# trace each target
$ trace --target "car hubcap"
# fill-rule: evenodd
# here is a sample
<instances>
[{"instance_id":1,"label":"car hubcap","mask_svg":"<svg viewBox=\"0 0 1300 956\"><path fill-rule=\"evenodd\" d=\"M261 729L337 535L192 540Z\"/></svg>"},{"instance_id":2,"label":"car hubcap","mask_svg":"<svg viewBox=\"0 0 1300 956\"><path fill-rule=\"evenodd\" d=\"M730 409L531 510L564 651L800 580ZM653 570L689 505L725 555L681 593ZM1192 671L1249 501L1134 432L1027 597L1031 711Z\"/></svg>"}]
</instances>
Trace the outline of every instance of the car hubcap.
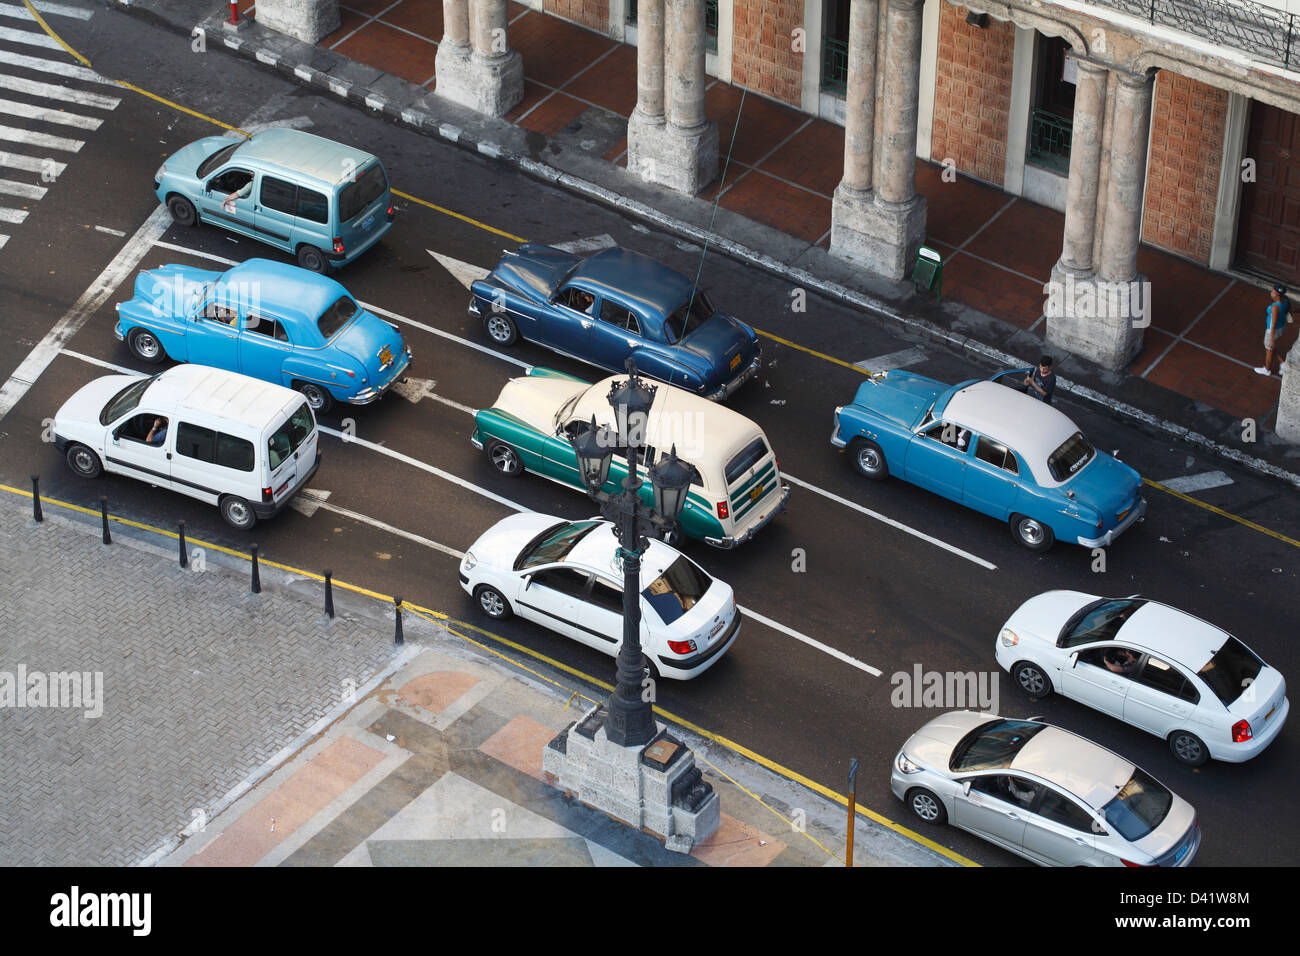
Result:
<instances>
[{"instance_id":1,"label":"car hubcap","mask_svg":"<svg viewBox=\"0 0 1300 956\"><path fill-rule=\"evenodd\" d=\"M513 451L507 447L503 446L499 446L492 452L492 460L496 468L503 472L514 472L516 464L516 459Z\"/></svg>"},{"instance_id":2,"label":"car hubcap","mask_svg":"<svg viewBox=\"0 0 1300 956\"><path fill-rule=\"evenodd\" d=\"M860 467L865 471L870 472L875 472L879 470L880 460L874 449L865 448L860 451L858 459Z\"/></svg>"},{"instance_id":3,"label":"car hubcap","mask_svg":"<svg viewBox=\"0 0 1300 956\"><path fill-rule=\"evenodd\" d=\"M488 329L490 336L495 340L499 342L504 342L509 339L511 330L508 320L500 317L494 317L489 320Z\"/></svg>"},{"instance_id":4,"label":"car hubcap","mask_svg":"<svg viewBox=\"0 0 1300 956\"><path fill-rule=\"evenodd\" d=\"M1044 679L1041 673L1031 668L1025 668L1020 671L1020 677L1019 682L1022 688L1032 696L1040 696L1043 690L1044 684Z\"/></svg>"},{"instance_id":5,"label":"car hubcap","mask_svg":"<svg viewBox=\"0 0 1300 956\"><path fill-rule=\"evenodd\" d=\"M1201 753L1201 748L1198 742L1192 737L1185 735L1179 735L1175 740L1175 749L1178 756L1185 761L1194 761L1199 760Z\"/></svg>"},{"instance_id":6,"label":"car hubcap","mask_svg":"<svg viewBox=\"0 0 1300 956\"><path fill-rule=\"evenodd\" d=\"M924 794L914 796L912 803L913 808L917 815L928 821L934 821L938 816L938 806L932 798Z\"/></svg>"},{"instance_id":7,"label":"car hubcap","mask_svg":"<svg viewBox=\"0 0 1300 956\"><path fill-rule=\"evenodd\" d=\"M159 350L159 343L153 336L145 333L138 333L135 340L137 353L143 358L150 359L157 357Z\"/></svg>"},{"instance_id":8,"label":"car hubcap","mask_svg":"<svg viewBox=\"0 0 1300 956\"><path fill-rule=\"evenodd\" d=\"M90 473L93 469L94 465L90 453L83 450L78 452L75 456L74 460L78 471L85 473Z\"/></svg>"},{"instance_id":9,"label":"car hubcap","mask_svg":"<svg viewBox=\"0 0 1300 956\"><path fill-rule=\"evenodd\" d=\"M314 386L307 386L303 388L303 393L313 411L319 411L324 403L324 397L320 389Z\"/></svg>"},{"instance_id":10,"label":"car hubcap","mask_svg":"<svg viewBox=\"0 0 1300 956\"><path fill-rule=\"evenodd\" d=\"M494 617L499 616L502 612L504 608L503 600L496 592L489 590L485 590L480 595L480 602L485 612Z\"/></svg>"},{"instance_id":11,"label":"car hubcap","mask_svg":"<svg viewBox=\"0 0 1300 956\"><path fill-rule=\"evenodd\" d=\"M1031 519L1023 519L1019 526L1019 533L1021 537L1027 544L1034 545L1038 545L1042 543L1044 539L1044 534L1042 526L1037 522Z\"/></svg>"},{"instance_id":12,"label":"car hubcap","mask_svg":"<svg viewBox=\"0 0 1300 956\"><path fill-rule=\"evenodd\" d=\"M236 502L232 502L227 505L227 513L232 521L241 526L247 522L249 515L247 508L242 503Z\"/></svg>"}]
</instances>

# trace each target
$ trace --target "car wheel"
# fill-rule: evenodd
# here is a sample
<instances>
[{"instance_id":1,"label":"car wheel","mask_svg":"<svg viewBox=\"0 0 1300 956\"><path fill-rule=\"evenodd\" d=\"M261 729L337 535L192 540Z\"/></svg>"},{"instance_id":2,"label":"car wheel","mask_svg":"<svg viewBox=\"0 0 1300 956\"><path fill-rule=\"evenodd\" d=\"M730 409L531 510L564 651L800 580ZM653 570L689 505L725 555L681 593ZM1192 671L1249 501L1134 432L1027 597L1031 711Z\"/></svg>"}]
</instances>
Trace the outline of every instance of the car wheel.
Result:
<instances>
[{"instance_id":1,"label":"car wheel","mask_svg":"<svg viewBox=\"0 0 1300 956\"><path fill-rule=\"evenodd\" d=\"M907 806L917 818L928 825L938 826L947 823L947 813L943 804L935 794L924 788L915 788L907 793L906 800Z\"/></svg>"},{"instance_id":2,"label":"car wheel","mask_svg":"<svg viewBox=\"0 0 1300 956\"><path fill-rule=\"evenodd\" d=\"M664 544L674 548L680 549L682 541L682 534L679 527L676 526L669 530L661 532L660 539Z\"/></svg>"},{"instance_id":3,"label":"car wheel","mask_svg":"<svg viewBox=\"0 0 1300 956\"><path fill-rule=\"evenodd\" d=\"M1013 514L1010 520L1010 527L1013 538L1024 547L1035 552L1044 552L1051 548L1055 540L1053 530L1047 525L1034 519L1018 514Z\"/></svg>"},{"instance_id":4,"label":"car wheel","mask_svg":"<svg viewBox=\"0 0 1300 956\"><path fill-rule=\"evenodd\" d=\"M522 473L524 469L522 460L515 449L501 441L492 441L486 449L493 467L503 475L514 477Z\"/></svg>"},{"instance_id":5,"label":"car wheel","mask_svg":"<svg viewBox=\"0 0 1300 956\"><path fill-rule=\"evenodd\" d=\"M883 452L879 445L867 439L859 438L850 443L849 448L854 468L865 477L875 480L881 480L889 476L889 469Z\"/></svg>"},{"instance_id":6,"label":"car wheel","mask_svg":"<svg viewBox=\"0 0 1300 956\"><path fill-rule=\"evenodd\" d=\"M127 341L130 351L140 360L149 364L159 364L166 356L165 350L155 335L147 330L138 328L131 331Z\"/></svg>"},{"instance_id":7,"label":"car wheel","mask_svg":"<svg viewBox=\"0 0 1300 956\"><path fill-rule=\"evenodd\" d=\"M299 266L309 271L320 274L328 273L329 264L327 259L323 253L315 247L310 245L303 245L298 248L296 257Z\"/></svg>"},{"instance_id":8,"label":"car wheel","mask_svg":"<svg viewBox=\"0 0 1300 956\"><path fill-rule=\"evenodd\" d=\"M246 531L252 528L256 524L257 518L255 513L247 501L234 495L222 498L220 502L220 511L224 520L237 530Z\"/></svg>"},{"instance_id":9,"label":"car wheel","mask_svg":"<svg viewBox=\"0 0 1300 956\"><path fill-rule=\"evenodd\" d=\"M66 460L72 470L81 477L92 479L97 478L102 472L102 464L98 455L85 445L73 444L67 449Z\"/></svg>"},{"instance_id":10,"label":"car wheel","mask_svg":"<svg viewBox=\"0 0 1300 956\"><path fill-rule=\"evenodd\" d=\"M483 612L490 618L498 620L511 616L512 610L506 598L494 587L487 585L480 585L474 592L474 596Z\"/></svg>"},{"instance_id":11,"label":"car wheel","mask_svg":"<svg viewBox=\"0 0 1300 956\"><path fill-rule=\"evenodd\" d=\"M512 346L518 339L518 332L516 324L509 316L502 312L489 311L484 318L485 331L490 339L495 343L501 346Z\"/></svg>"},{"instance_id":12,"label":"car wheel","mask_svg":"<svg viewBox=\"0 0 1300 956\"><path fill-rule=\"evenodd\" d=\"M318 415L329 410L333 403L330 393L321 385L314 383L300 381L295 383L294 388L302 393L313 412Z\"/></svg>"},{"instance_id":13,"label":"car wheel","mask_svg":"<svg viewBox=\"0 0 1300 956\"><path fill-rule=\"evenodd\" d=\"M188 227L196 225L198 221L197 211L192 203L182 196L174 195L168 199L167 208L174 222L178 225Z\"/></svg>"},{"instance_id":14,"label":"car wheel","mask_svg":"<svg viewBox=\"0 0 1300 956\"><path fill-rule=\"evenodd\" d=\"M1171 751L1177 760L1186 765L1196 767L1205 764L1209 758L1209 754L1205 744L1198 736L1186 731L1175 731L1168 740Z\"/></svg>"},{"instance_id":15,"label":"car wheel","mask_svg":"<svg viewBox=\"0 0 1300 956\"><path fill-rule=\"evenodd\" d=\"M1048 696L1054 691L1049 677L1035 664L1023 661L1016 664L1012 670L1013 681L1018 688L1032 698L1037 699Z\"/></svg>"},{"instance_id":16,"label":"car wheel","mask_svg":"<svg viewBox=\"0 0 1300 956\"><path fill-rule=\"evenodd\" d=\"M648 675L655 683L657 692L657 686L661 679L661 673L658 667L652 659L647 655L643 655Z\"/></svg>"}]
</instances>

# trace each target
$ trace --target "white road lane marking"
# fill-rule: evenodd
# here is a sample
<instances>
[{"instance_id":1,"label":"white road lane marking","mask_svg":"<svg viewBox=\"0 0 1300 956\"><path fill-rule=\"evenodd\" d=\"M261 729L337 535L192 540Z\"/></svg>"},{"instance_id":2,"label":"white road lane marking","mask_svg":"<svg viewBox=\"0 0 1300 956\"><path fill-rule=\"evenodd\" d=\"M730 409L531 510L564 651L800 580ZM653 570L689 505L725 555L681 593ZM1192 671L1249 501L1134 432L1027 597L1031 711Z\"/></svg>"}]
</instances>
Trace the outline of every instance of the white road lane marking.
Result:
<instances>
[{"instance_id":1,"label":"white road lane marking","mask_svg":"<svg viewBox=\"0 0 1300 956\"><path fill-rule=\"evenodd\" d=\"M20 224L25 221L28 215L28 210L13 209L6 207L0 207L0 222L15 224Z\"/></svg>"},{"instance_id":2,"label":"white road lane marking","mask_svg":"<svg viewBox=\"0 0 1300 956\"><path fill-rule=\"evenodd\" d=\"M108 85L116 85L115 81L102 76L90 69L64 62L20 54L5 50L0 50L0 64L57 75L69 79L83 80Z\"/></svg>"},{"instance_id":3,"label":"white road lane marking","mask_svg":"<svg viewBox=\"0 0 1300 956\"><path fill-rule=\"evenodd\" d=\"M47 188L6 179L0 179L0 194L10 195L37 200L41 199L47 191Z\"/></svg>"},{"instance_id":4,"label":"white road lane marking","mask_svg":"<svg viewBox=\"0 0 1300 956\"><path fill-rule=\"evenodd\" d=\"M69 349L61 348L58 353L78 359L84 362L108 369L119 373L142 377L145 373L121 366Z\"/></svg>"},{"instance_id":5,"label":"white road lane marking","mask_svg":"<svg viewBox=\"0 0 1300 956\"><path fill-rule=\"evenodd\" d=\"M103 119L85 116L56 109L0 98L0 113L21 117L40 122L50 123L94 131L102 125Z\"/></svg>"},{"instance_id":6,"label":"white road lane marking","mask_svg":"<svg viewBox=\"0 0 1300 956\"><path fill-rule=\"evenodd\" d=\"M147 219L73 305L32 350L0 389L0 419L4 418L29 389L63 347L107 300L134 269L152 245L168 228L170 218L164 207L159 206Z\"/></svg>"},{"instance_id":7,"label":"white road lane marking","mask_svg":"<svg viewBox=\"0 0 1300 956\"><path fill-rule=\"evenodd\" d=\"M44 83L22 77L5 74L0 74L0 88L7 89L47 99L55 99L79 105L111 110L116 109L121 99L70 88L55 84Z\"/></svg>"},{"instance_id":8,"label":"white road lane marking","mask_svg":"<svg viewBox=\"0 0 1300 956\"><path fill-rule=\"evenodd\" d=\"M52 15L68 17L86 21L93 15L93 11L61 4L44 2L35 2L31 5L42 15ZM36 22L24 5L6 4L0 4L0 16L6 16Z\"/></svg>"},{"instance_id":9,"label":"white road lane marking","mask_svg":"<svg viewBox=\"0 0 1300 956\"><path fill-rule=\"evenodd\" d=\"M17 43L23 43L48 49L58 50L62 48L59 43L45 33L39 30L18 29L6 26L0 26L0 40L5 40Z\"/></svg>"},{"instance_id":10,"label":"white road lane marking","mask_svg":"<svg viewBox=\"0 0 1300 956\"><path fill-rule=\"evenodd\" d=\"M490 270L426 249L428 253L452 275L462 286L468 290L473 282L488 276Z\"/></svg>"},{"instance_id":11,"label":"white road lane marking","mask_svg":"<svg viewBox=\"0 0 1300 956\"><path fill-rule=\"evenodd\" d=\"M1233 484L1233 480L1221 471L1212 471L1195 475L1183 476L1165 480L1159 483L1173 490L1187 494Z\"/></svg>"},{"instance_id":12,"label":"white road lane marking","mask_svg":"<svg viewBox=\"0 0 1300 956\"><path fill-rule=\"evenodd\" d=\"M871 372L879 372L902 368L921 363L929 359L927 354L921 347L913 347L853 363L858 367Z\"/></svg>"},{"instance_id":13,"label":"white road lane marking","mask_svg":"<svg viewBox=\"0 0 1300 956\"><path fill-rule=\"evenodd\" d=\"M0 139L32 146L61 150L69 152L78 152L84 146L84 141L0 125Z\"/></svg>"},{"instance_id":14,"label":"white road lane marking","mask_svg":"<svg viewBox=\"0 0 1300 956\"><path fill-rule=\"evenodd\" d=\"M424 397L428 398L473 416L477 415L477 410L439 395L431 391L426 393Z\"/></svg>"},{"instance_id":15,"label":"white road lane marking","mask_svg":"<svg viewBox=\"0 0 1300 956\"><path fill-rule=\"evenodd\" d=\"M616 247L617 243L609 234L600 234L598 235L561 243L551 243L551 247L574 254L593 252Z\"/></svg>"},{"instance_id":16,"label":"white road lane marking","mask_svg":"<svg viewBox=\"0 0 1300 956\"><path fill-rule=\"evenodd\" d=\"M0 234L0 250L6 245L9 238L9 235Z\"/></svg>"},{"instance_id":17,"label":"white road lane marking","mask_svg":"<svg viewBox=\"0 0 1300 956\"><path fill-rule=\"evenodd\" d=\"M26 156L21 154L0 150L0 166L8 167L25 171L41 173L55 179L62 174L66 168L66 164L53 161L52 159Z\"/></svg>"},{"instance_id":18,"label":"white road lane marking","mask_svg":"<svg viewBox=\"0 0 1300 956\"><path fill-rule=\"evenodd\" d=\"M388 533L414 542L452 557L458 561L463 560L465 553L414 533L360 513L325 501L321 501L316 504L321 509L366 524Z\"/></svg>"},{"instance_id":19,"label":"white road lane marking","mask_svg":"<svg viewBox=\"0 0 1300 956\"><path fill-rule=\"evenodd\" d=\"M203 251L166 242L160 241L156 241L153 245L185 254L218 262L232 267L239 264L238 260L234 260Z\"/></svg>"},{"instance_id":20,"label":"white road lane marking","mask_svg":"<svg viewBox=\"0 0 1300 956\"><path fill-rule=\"evenodd\" d=\"M877 677L882 676L882 671L834 648L815 640L746 607L740 606L739 610L747 616L765 625L827 654L852 666Z\"/></svg>"},{"instance_id":21,"label":"white road lane marking","mask_svg":"<svg viewBox=\"0 0 1300 956\"><path fill-rule=\"evenodd\" d=\"M814 492L853 510L873 518L899 530L930 543L989 570L996 570L997 566L979 557L917 530L886 516L796 478L786 471L781 472L782 477L799 486Z\"/></svg>"},{"instance_id":22,"label":"white road lane marking","mask_svg":"<svg viewBox=\"0 0 1300 956\"><path fill-rule=\"evenodd\" d=\"M109 234L118 237L123 237L127 234L123 231L100 225L95 225L94 229L99 232Z\"/></svg>"}]
</instances>

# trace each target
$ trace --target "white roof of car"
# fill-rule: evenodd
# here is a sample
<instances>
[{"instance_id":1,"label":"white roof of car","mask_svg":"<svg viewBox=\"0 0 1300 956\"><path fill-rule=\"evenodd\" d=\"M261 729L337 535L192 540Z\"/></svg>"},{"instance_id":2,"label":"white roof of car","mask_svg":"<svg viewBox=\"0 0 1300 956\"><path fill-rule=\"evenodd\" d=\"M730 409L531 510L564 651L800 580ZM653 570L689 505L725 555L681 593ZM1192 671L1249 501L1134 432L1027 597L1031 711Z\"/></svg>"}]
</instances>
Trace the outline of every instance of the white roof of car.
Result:
<instances>
[{"instance_id":1,"label":"white roof of car","mask_svg":"<svg viewBox=\"0 0 1300 956\"><path fill-rule=\"evenodd\" d=\"M159 375L146 392L150 401L167 404L179 409L193 410L227 420L256 425L261 425L276 412L295 401L302 402L302 397L288 388L225 370L194 364L182 364L169 369Z\"/></svg>"},{"instance_id":2,"label":"white roof of car","mask_svg":"<svg viewBox=\"0 0 1300 956\"><path fill-rule=\"evenodd\" d=\"M1145 649L1157 657L1179 664L1198 673L1230 637L1226 631L1181 610L1153 601L1149 601L1125 621L1117 633L1116 639Z\"/></svg>"},{"instance_id":3,"label":"white roof of car","mask_svg":"<svg viewBox=\"0 0 1300 956\"><path fill-rule=\"evenodd\" d=\"M1055 408L1025 394L995 382L983 381L971 384L955 393L945 407L942 418L1007 445L1025 457L1039 485L1059 485L1047 469L1048 456L1080 429L1070 418Z\"/></svg>"},{"instance_id":4,"label":"white roof of car","mask_svg":"<svg viewBox=\"0 0 1300 956\"><path fill-rule=\"evenodd\" d=\"M1047 726L1025 744L1011 762L1010 770L1034 774L1077 796L1091 807L1098 809L1114 797L1115 793L1132 777L1135 765L1102 747L1074 734L1052 726Z\"/></svg>"}]
</instances>

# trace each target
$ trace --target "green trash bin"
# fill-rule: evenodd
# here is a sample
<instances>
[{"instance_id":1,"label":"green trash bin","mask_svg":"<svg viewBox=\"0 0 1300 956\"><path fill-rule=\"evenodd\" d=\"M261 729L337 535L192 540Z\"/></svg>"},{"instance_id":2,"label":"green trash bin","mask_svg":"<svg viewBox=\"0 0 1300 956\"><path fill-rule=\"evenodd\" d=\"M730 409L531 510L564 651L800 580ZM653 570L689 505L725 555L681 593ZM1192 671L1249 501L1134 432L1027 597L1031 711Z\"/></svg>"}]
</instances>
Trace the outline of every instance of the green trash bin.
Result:
<instances>
[{"instance_id":1,"label":"green trash bin","mask_svg":"<svg viewBox=\"0 0 1300 956\"><path fill-rule=\"evenodd\" d=\"M936 292L937 298L941 300L942 290L942 275L943 265L941 255L935 250L926 246L920 246L912 275L912 280L914 284L914 291L932 290Z\"/></svg>"}]
</instances>

